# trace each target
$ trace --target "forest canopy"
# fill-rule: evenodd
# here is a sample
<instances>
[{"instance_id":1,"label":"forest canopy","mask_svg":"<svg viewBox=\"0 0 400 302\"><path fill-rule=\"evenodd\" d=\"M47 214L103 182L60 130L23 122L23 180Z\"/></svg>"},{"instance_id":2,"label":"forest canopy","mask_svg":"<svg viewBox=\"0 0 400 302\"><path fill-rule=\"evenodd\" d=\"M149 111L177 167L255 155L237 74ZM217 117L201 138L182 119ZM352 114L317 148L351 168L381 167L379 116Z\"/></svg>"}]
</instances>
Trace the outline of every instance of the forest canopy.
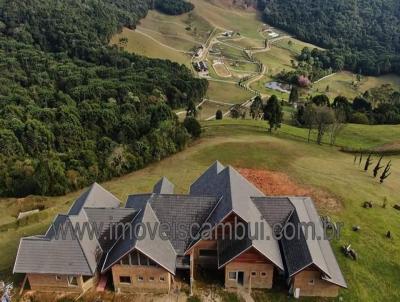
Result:
<instances>
[{"instance_id":1,"label":"forest canopy","mask_svg":"<svg viewBox=\"0 0 400 302\"><path fill-rule=\"evenodd\" d=\"M328 49L326 56L332 62L331 66L334 70L340 67L359 73L370 75L378 75L391 72L400 73L400 2L396 0L333 0L329 1L321 0L259 0L259 7L265 8L264 15L266 22L291 32L301 39Z\"/></svg>"},{"instance_id":2,"label":"forest canopy","mask_svg":"<svg viewBox=\"0 0 400 302\"><path fill-rule=\"evenodd\" d=\"M207 81L193 78L191 72L184 66L170 61L150 59L127 53L107 46L110 37L124 26L134 28L138 21L146 15L152 0L90 0L86 1L20 0L0 1L0 196L24 196L30 194L43 194L50 195L63 194L94 182L121 175L181 150L187 143L190 136L171 109L201 100L207 89Z\"/></svg>"},{"instance_id":3,"label":"forest canopy","mask_svg":"<svg viewBox=\"0 0 400 302\"><path fill-rule=\"evenodd\" d=\"M173 15L177 15L188 12L194 9L194 5L192 3L184 1L185 0L156 0L155 3L155 8L160 11L167 14Z\"/></svg>"}]
</instances>

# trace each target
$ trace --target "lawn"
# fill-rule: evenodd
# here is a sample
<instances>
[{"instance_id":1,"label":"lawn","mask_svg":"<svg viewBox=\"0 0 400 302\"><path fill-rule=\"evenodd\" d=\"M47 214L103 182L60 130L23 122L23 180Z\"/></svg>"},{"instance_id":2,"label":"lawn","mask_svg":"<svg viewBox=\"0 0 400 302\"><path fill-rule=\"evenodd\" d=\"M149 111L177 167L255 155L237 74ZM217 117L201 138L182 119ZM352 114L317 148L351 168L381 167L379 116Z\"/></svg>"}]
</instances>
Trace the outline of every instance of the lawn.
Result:
<instances>
[{"instance_id":1,"label":"lawn","mask_svg":"<svg viewBox=\"0 0 400 302\"><path fill-rule=\"evenodd\" d=\"M201 120L205 120L211 117L215 117L217 110L221 110L223 114L230 110L230 105L219 104L210 102L205 101L201 107L201 110L198 111L198 119Z\"/></svg>"},{"instance_id":2,"label":"lawn","mask_svg":"<svg viewBox=\"0 0 400 302\"><path fill-rule=\"evenodd\" d=\"M288 50L272 46L272 48L268 51L255 54L256 59L257 58L264 64L269 68L267 74L271 76L275 75L283 70L289 71L294 69L291 64L291 59L295 59L292 53Z\"/></svg>"},{"instance_id":3,"label":"lawn","mask_svg":"<svg viewBox=\"0 0 400 302\"><path fill-rule=\"evenodd\" d=\"M245 37L240 37L242 38L230 39L225 39L224 42L231 45L245 49L254 48L264 48L265 44L264 40L254 39L249 38Z\"/></svg>"},{"instance_id":4,"label":"lawn","mask_svg":"<svg viewBox=\"0 0 400 302\"><path fill-rule=\"evenodd\" d=\"M294 38L285 38L277 41L273 43L273 45L279 48L285 49L290 51L297 55L301 53L302 49L305 47L312 49L316 48L321 49L321 48L309 43L304 42Z\"/></svg>"},{"instance_id":5,"label":"lawn","mask_svg":"<svg viewBox=\"0 0 400 302\"><path fill-rule=\"evenodd\" d=\"M176 16L172 16L161 13L155 10L151 10L148 14L145 19L141 20L140 25L142 28L146 28L164 35L176 35L185 38L197 41L203 43L208 39L209 35L213 28L205 19L201 17L195 12L193 12Z\"/></svg>"},{"instance_id":6,"label":"lawn","mask_svg":"<svg viewBox=\"0 0 400 302\"><path fill-rule=\"evenodd\" d=\"M245 90L234 84L226 83L222 82L210 81L209 86L206 97L212 100L217 101L237 104L242 103L250 99L253 95L250 91Z\"/></svg>"},{"instance_id":7,"label":"lawn","mask_svg":"<svg viewBox=\"0 0 400 302\"><path fill-rule=\"evenodd\" d=\"M214 26L224 30L231 30L236 32L240 32L240 34L250 38L263 40L262 36L259 31L262 24L261 17L261 13L254 11L256 10L247 11L238 9L231 5L227 5L227 1L215 1L193 0L191 1L195 6L195 12L201 16Z\"/></svg>"},{"instance_id":8,"label":"lawn","mask_svg":"<svg viewBox=\"0 0 400 302\"><path fill-rule=\"evenodd\" d=\"M179 50L188 52L193 50L202 45L200 42L194 40L189 36L181 35L165 34L161 32L158 32L139 26L137 28L141 31L147 34L155 39L160 42L171 47Z\"/></svg>"},{"instance_id":9,"label":"lawn","mask_svg":"<svg viewBox=\"0 0 400 302\"><path fill-rule=\"evenodd\" d=\"M400 125L369 125L347 124L337 137L336 142L336 147L345 147L355 149L375 149L390 144L399 142L400 138ZM244 126L247 132L249 127L253 131L265 131L261 129L267 128L267 124L265 121L246 120L224 120L222 123L222 130L229 126L233 129L238 129L239 133L241 128ZM278 136L297 140L306 141L308 136L308 130L304 128L300 128L285 124L284 123L277 133ZM287 118L289 118L290 112L290 107L284 107L284 113ZM311 136L311 141L315 142L317 133L314 129ZM328 135L325 135L323 143L329 144ZM219 127L215 124L213 130L217 131Z\"/></svg>"},{"instance_id":10,"label":"lawn","mask_svg":"<svg viewBox=\"0 0 400 302\"><path fill-rule=\"evenodd\" d=\"M286 173L291 179L300 184L317 188L328 192L337 198L342 205L329 211L316 199L316 204L322 214L329 214L333 219L344 223L343 231L340 240L333 242L334 250L349 286L348 290L341 291L342 301L398 301L400 297L398 274L400 270L400 243L397 239L398 222L400 218L400 213L395 211L390 205L398 201L398 180L400 176L400 157L393 157L393 174L382 186L353 163L353 156L339 151L335 148L310 144L297 140L288 139L287 134L279 132L272 136L267 134L265 122L224 120L219 122L204 122L205 132L202 139L184 151L145 168L120 178L102 184L122 200L126 200L127 194L150 191L156 180L165 175L176 185L176 192L184 193L192 182L216 159L236 167L264 169ZM5 273L9 273L13 262L20 237L43 232L51 221L56 212L65 212L70 204L80 193L76 192L62 197L48 198L51 202L50 207L44 211L48 216L37 222L32 222L26 226L0 233L0 248L3 252L0 261L0 269ZM15 211L16 200L1 200L0 207L3 213L0 224ZM358 253L359 259L356 263L344 257L340 251L340 245L350 243ZM286 293L266 292L258 296L257 301L286 301ZM373 200L375 207L367 210L361 207L361 203L366 200ZM388 199L390 204L385 210L379 206L385 195ZM387 240L384 235L390 229L394 235L394 240ZM350 230L353 225L361 225L361 231L356 233ZM357 139L365 145L370 145L370 140L365 137ZM28 198L17 202L30 202ZM327 301L320 299L312 299L312 301Z\"/></svg>"},{"instance_id":11,"label":"lawn","mask_svg":"<svg viewBox=\"0 0 400 302\"><path fill-rule=\"evenodd\" d=\"M163 46L156 41L133 30L128 29L124 28L122 32L116 35L114 35L110 42L111 45L115 44L121 46L123 46L126 51L135 53L140 55L144 55L151 58L157 58L166 59L183 64L190 66L190 56L167 47ZM121 38L127 38L128 40L127 45L121 45L119 42Z\"/></svg>"}]
</instances>

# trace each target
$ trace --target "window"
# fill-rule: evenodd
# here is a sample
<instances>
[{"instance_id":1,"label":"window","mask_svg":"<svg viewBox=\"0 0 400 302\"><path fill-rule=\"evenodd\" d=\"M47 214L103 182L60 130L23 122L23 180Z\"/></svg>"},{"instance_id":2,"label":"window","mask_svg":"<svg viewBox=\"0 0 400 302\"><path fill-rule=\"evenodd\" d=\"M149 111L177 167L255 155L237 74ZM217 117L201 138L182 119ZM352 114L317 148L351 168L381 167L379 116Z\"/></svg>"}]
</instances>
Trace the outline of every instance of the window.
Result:
<instances>
[{"instance_id":1,"label":"window","mask_svg":"<svg viewBox=\"0 0 400 302\"><path fill-rule=\"evenodd\" d=\"M261 272L261 277L265 277L263 278L267 277L267 273L265 272Z\"/></svg>"},{"instance_id":2,"label":"window","mask_svg":"<svg viewBox=\"0 0 400 302\"><path fill-rule=\"evenodd\" d=\"M257 275L257 272L253 271L252 273L251 271L251 276L254 277L258 276Z\"/></svg>"},{"instance_id":3,"label":"window","mask_svg":"<svg viewBox=\"0 0 400 302\"><path fill-rule=\"evenodd\" d=\"M313 286L315 284L315 280L313 279L312 279L308 282L310 283L308 284Z\"/></svg>"},{"instance_id":4,"label":"window","mask_svg":"<svg viewBox=\"0 0 400 302\"><path fill-rule=\"evenodd\" d=\"M131 265L138 265L138 255L137 251L135 251L131 253L130 256Z\"/></svg>"},{"instance_id":5,"label":"window","mask_svg":"<svg viewBox=\"0 0 400 302\"><path fill-rule=\"evenodd\" d=\"M57 275L56 274L55 278L58 282L59 281L61 280L61 276Z\"/></svg>"},{"instance_id":6,"label":"window","mask_svg":"<svg viewBox=\"0 0 400 302\"><path fill-rule=\"evenodd\" d=\"M121 265L129 265L130 264L129 259L129 255L126 255L126 256L122 258L121 263Z\"/></svg>"},{"instance_id":7,"label":"window","mask_svg":"<svg viewBox=\"0 0 400 302\"><path fill-rule=\"evenodd\" d=\"M131 284L131 277L129 276L121 276L119 277L120 283L127 284Z\"/></svg>"},{"instance_id":8,"label":"window","mask_svg":"<svg viewBox=\"0 0 400 302\"><path fill-rule=\"evenodd\" d=\"M217 255L217 250L205 249L200 249L199 252L199 256L202 257L216 257Z\"/></svg>"},{"instance_id":9,"label":"window","mask_svg":"<svg viewBox=\"0 0 400 302\"><path fill-rule=\"evenodd\" d=\"M139 254L139 265L143 266L147 266L148 264L148 258L144 255L140 253Z\"/></svg>"},{"instance_id":10,"label":"window","mask_svg":"<svg viewBox=\"0 0 400 302\"><path fill-rule=\"evenodd\" d=\"M141 282L145 280L144 279L143 276L138 276L137 280Z\"/></svg>"},{"instance_id":11,"label":"window","mask_svg":"<svg viewBox=\"0 0 400 302\"><path fill-rule=\"evenodd\" d=\"M161 282L165 282L165 277L162 277L162 275L159 279Z\"/></svg>"},{"instance_id":12,"label":"window","mask_svg":"<svg viewBox=\"0 0 400 302\"><path fill-rule=\"evenodd\" d=\"M150 278L149 276L149 281L151 281L151 282L155 280L155 278L151 276Z\"/></svg>"},{"instance_id":13,"label":"window","mask_svg":"<svg viewBox=\"0 0 400 302\"><path fill-rule=\"evenodd\" d=\"M74 286L78 286L78 282L76 276L68 276L68 282L69 286L76 287Z\"/></svg>"},{"instance_id":14,"label":"window","mask_svg":"<svg viewBox=\"0 0 400 302\"><path fill-rule=\"evenodd\" d=\"M229 272L228 275L228 279L231 280L236 280L237 278L237 273L235 272Z\"/></svg>"}]
</instances>

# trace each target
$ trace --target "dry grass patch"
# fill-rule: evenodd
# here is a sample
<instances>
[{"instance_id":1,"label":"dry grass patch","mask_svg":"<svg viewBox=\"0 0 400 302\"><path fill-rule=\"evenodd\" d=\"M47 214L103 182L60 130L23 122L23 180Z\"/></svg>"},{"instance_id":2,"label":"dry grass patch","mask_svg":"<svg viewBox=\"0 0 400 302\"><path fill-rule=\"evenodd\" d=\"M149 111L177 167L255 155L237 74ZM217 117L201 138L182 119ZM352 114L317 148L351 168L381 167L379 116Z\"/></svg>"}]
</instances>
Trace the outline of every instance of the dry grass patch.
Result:
<instances>
[{"instance_id":1,"label":"dry grass patch","mask_svg":"<svg viewBox=\"0 0 400 302\"><path fill-rule=\"evenodd\" d=\"M330 212L337 212L343 208L340 201L329 193L309 186L301 185L292 180L289 176L281 172L274 172L266 170L249 169L239 168L238 171L264 193L268 196L311 196L318 207L318 208L326 210Z\"/></svg>"},{"instance_id":2,"label":"dry grass patch","mask_svg":"<svg viewBox=\"0 0 400 302\"><path fill-rule=\"evenodd\" d=\"M232 75L231 73L224 63L215 63L214 62L213 67L218 76L223 77L231 77Z\"/></svg>"}]
</instances>

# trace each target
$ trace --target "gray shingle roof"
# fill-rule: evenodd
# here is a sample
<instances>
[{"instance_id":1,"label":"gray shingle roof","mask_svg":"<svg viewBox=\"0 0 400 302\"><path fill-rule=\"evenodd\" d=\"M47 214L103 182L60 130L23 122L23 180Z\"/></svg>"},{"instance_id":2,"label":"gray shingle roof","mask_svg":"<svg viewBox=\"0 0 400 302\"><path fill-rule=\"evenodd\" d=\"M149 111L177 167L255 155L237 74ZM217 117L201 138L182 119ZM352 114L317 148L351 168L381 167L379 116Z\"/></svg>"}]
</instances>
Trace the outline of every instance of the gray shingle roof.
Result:
<instances>
[{"instance_id":1,"label":"gray shingle roof","mask_svg":"<svg viewBox=\"0 0 400 302\"><path fill-rule=\"evenodd\" d=\"M138 211L134 209L128 208L85 208L84 211L86 214L90 223L95 223L98 230L100 234L98 240L104 252L108 252L109 248L114 244L116 239L114 235L119 223L127 223L131 221L137 215Z\"/></svg>"},{"instance_id":2,"label":"gray shingle roof","mask_svg":"<svg viewBox=\"0 0 400 302\"><path fill-rule=\"evenodd\" d=\"M97 184L94 184L76 200L70 210L68 215L58 215L44 236L34 236L21 239L14 267L14 273L38 273L59 274L86 275L90 276L94 274L101 259L103 251L92 224L94 220L90 220L87 214L86 210L91 211L92 217L101 217L100 213L95 214L96 209L87 209L83 210L83 207L115 207L119 205L119 201L110 193ZM122 211L129 211L115 209L118 213ZM110 209L103 209L106 212Z\"/></svg>"},{"instance_id":3,"label":"gray shingle roof","mask_svg":"<svg viewBox=\"0 0 400 302\"><path fill-rule=\"evenodd\" d=\"M162 177L156 184L153 189L153 193L160 194L173 194L174 192L174 186L166 177Z\"/></svg>"},{"instance_id":4,"label":"gray shingle roof","mask_svg":"<svg viewBox=\"0 0 400 302\"><path fill-rule=\"evenodd\" d=\"M265 195L260 191L246 179L242 176L233 168L229 166L224 168L219 162L216 162L197 180L191 185L190 192L192 194L200 195L203 194L214 195L221 198L220 202L210 216L208 221L211 225L215 225L219 223L230 214L234 213L253 227L263 221L262 215L253 202L251 197L262 197ZM254 238L251 245L254 247L278 267L283 270L283 265L278 243L273 235L273 231L270 225L266 223L264 228L265 238ZM196 242L194 241L191 246Z\"/></svg>"},{"instance_id":5,"label":"gray shingle roof","mask_svg":"<svg viewBox=\"0 0 400 302\"><path fill-rule=\"evenodd\" d=\"M96 268L96 263L94 263L95 253L92 257L90 254L95 247L95 244L86 243L74 238L73 233L66 228L67 231L58 237L54 237L55 233L51 230L46 233L46 236L39 236L23 238L21 239L14 267L14 273L35 273L58 274L85 275L89 276L93 275ZM53 225L58 226L68 223L73 223L67 215L57 215Z\"/></svg>"},{"instance_id":6,"label":"gray shingle roof","mask_svg":"<svg viewBox=\"0 0 400 302\"><path fill-rule=\"evenodd\" d=\"M297 273L303 269L308 267L313 264L312 258L302 231L299 231L300 227L300 221L298 216L296 212L293 212L288 222L294 226L294 228L291 227L286 229L285 234L280 241L282 249L282 253L284 261L288 276L290 277Z\"/></svg>"},{"instance_id":7,"label":"gray shingle roof","mask_svg":"<svg viewBox=\"0 0 400 302\"><path fill-rule=\"evenodd\" d=\"M223 267L230 261L248 249L252 246L252 241L248 238L246 237L241 240L218 240L217 244L218 246L218 268L222 268Z\"/></svg>"},{"instance_id":8,"label":"gray shingle roof","mask_svg":"<svg viewBox=\"0 0 400 302\"><path fill-rule=\"evenodd\" d=\"M252 200L261 214L262 218L266 220L277 234L279 234L281 230L281 226L283 227L286 223L294 210L294 207L290 201L288 197L253 197Z\"/></svg>"},{"instance_id":9,"label":"gray shingle roof","mask_svg":"<svg viewBox=\"0 0 400 302\"><path fill-rule=\"evenodd\" d=\"M125 206L127 208L133 208L138 210L140 209L144 209L147 203L153 194L151 193L148 193L144 194L139 194L129 195Z\"/></svg>"},{"instance_id":10,"label":"gray shingle roof","mask_svg":"<svg viewBox=\"0 0 400 302\"><path fill-rule=\"evenodd\" d=\"M290 200L295 208L300 222L306 222L304 223L312 222L315 226L315 239L312 235L310 230L305 238L304 238L312 260L312 263L325 273L324 279L330 282L346 288L347 286L330 244L329 240L325 239L325 234L322 223L314 204L310 198L291 197Z\"/></svg>"},{"instance_id":11,"label":"gray shingle roof","mask_svg":"<svg viewBox=\"0 0 400 302\"><path fill-rule=\"evenodd\" d=\"M91 187L82 194L74 203L70 209L68 215L78 215L83 208L98 207L111 208L115 208L120 206L120 200L113 195L98 184L94 183Z\"/></svg>"},{"instance_id":12,"label":"gray shingle roof","mask_svg":"<svg viewBox=\"0 0 400 302\"><path fill-rule=\"evenodd\" d=\"M160 222L158 219L151 206L148 203L145 208L140 212L132 222L132 231L128 228L124 238L119 239L108 254L104 263L102 270L104 272L110 269L112 265L120 260L127 254L136 249L160 265L173 274L175 274L176 260L177 255L169 240L166 240L160 232ZM145 225L145 233L141 233L143 229L143 225ZM136 235L135 230L137 224L138 232ZM156 231L151 234L150 229ZM138 235L143 234L142 238Z\"/></svg>"},{"instance_id":13,"label":"gray shingle roof","mask_svg":"<svg viewBox=\"0 0 400 302\"><path fill-rule=\"evenodd\" d=\"M171 229L166 232L177 254L183 255L191 240L189 235L191 225L201 225L203 224L218 201L217 197L209 196L174 195L155 195L148 201L161 223L171 226ZM187 236L181 238L177 233L177 229L185 232ZM192 226L192 232L195 233L196 228Z\"/></svg>"}]
</instances>

